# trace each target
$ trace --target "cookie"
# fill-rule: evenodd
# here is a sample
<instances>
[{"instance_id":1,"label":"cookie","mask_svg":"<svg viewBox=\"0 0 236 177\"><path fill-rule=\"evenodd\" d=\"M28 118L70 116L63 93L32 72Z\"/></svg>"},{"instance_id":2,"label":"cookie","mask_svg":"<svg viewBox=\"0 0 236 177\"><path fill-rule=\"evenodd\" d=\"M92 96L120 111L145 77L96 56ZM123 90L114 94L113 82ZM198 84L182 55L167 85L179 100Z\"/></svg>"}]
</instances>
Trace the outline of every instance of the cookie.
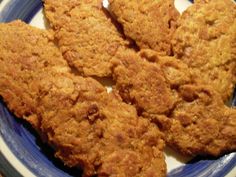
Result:
<instances>
[{"instance_id":1,"label":"cookie","mask_svg":"<svg viewBox=\"0 0 236 177\"><path fill-rule=\"evenodd\" d=\"M110 60L121 50L127 47L129 44L123 37L114 24L114 23L102 6L101 1L95 0L86 0L78 1L64 0L62 1L46 0L44 2L44 10L50 24L56 32L56 37L61 51L64 57L68 62L70 66L74 67L79 73L85 76L93 76L104 77L112 75L110 69L111 65Z\"/></svg>"},{"instance_id":2,"label":"cookie","mask_svg":"<svg viewBox=\"0 0 236 177\"><path fill-rule=\"evenodd\" d=\"M214 1L203 1L197 2L186 10L178 20L178 27L174 34L172 43L173 45L173 50L176 57L185 63L192 69L192 73L198 82L204 84L209 84L221 94L224 101L228 101L231 96L236 82L236 15L236 4L230 0L216 0Z\"/></svg>"},{"instance_id":3,"label":"cookie","mask_svg":"<svg viewBox=\"0 0 236 177\"><path fill-rule=\"evenodd\" d=\"M7 104L9 109L15 113L18 117L22 117L31 122L36 128L38 119L36 112L38 105L37 99L40 94L38 89L34 81L36 77L40 77L39 74L43 71L53 71L64 72L70 70L65 60L61 56L61 54L58 49L54 44L53 34L50 32L31 27L20 21L15 21L8 24L0 24L0 46L1 50L0 59L0 63L1 67L0 72L0 94L4 99Z\"/></svg>"},{"instance_id":4,"label":"cookie","mask_svg":"<svg viewBox=\"0 0 236 177\"><path fill-rule=\"evenodd\" d=\"M69 67L56 46L51 34L44 30L37 29L19 21L6 24L0 24L0 46L1 50L0 59L0 94L10 109L17 117L22 118L31 123L46 143L48 143L55 150L55 156L63 161L66 166L73 167L82 167L84 176L92 176L96 175L101 176L153 176L162 177L166 176L166 166L163 151L164 146L163 135L155 125L147 120L138 116L136 110L130 105L123 103L120 97L114 93L108 93L105 87L95 80L88 77L86 78L73 74Z\"/></svg>"},{"instance_id":5,"label":"cookie","mask_svg":"<svg viewBox=\"0 0 236 177\"><path fill-rule=\"evenodd\" d=\"M127 0L110 0L109 10L123 27L125 35L130 38L134 40L140 49L152 49L159 52L165 54L170 55L172 54L171 49L171 41L172 35L176 28L176 22L179 16L178 12L175 8L173 0L167 0L163 1L159 0L158 1L154 0L135 0L131 1Z\"/></svg>"},{"instance_id":6,"label":"cookie","mask_svg":"<svg viewBox=\"0 0 236 177\"><path fill-rule=\"evenodd\" d=\"M115 88L124 101L135 106L139 114L148 120L156 124L165 135L167 145L183 154L192 156L203 155L218 156L228 152L233 152L236 148L236 123L235 119L236 111L234 108L230 108L225 105L220 94L209 85L203 85L196 82L187 65L173 57L159 56L156 52L148 50L144 50L138 53L126 52L114 61L113 73L113 77L116 82Z\"/></svg>"},{"instance_id":7,"label":"cookie","mask_svg":"<svg viewBox=\"0 0 236 177\"><path fill-rule=\"evenodd\" d=\"M166 131L165 130L167 144L173 148L186 155L194 156L198 155L205 156L209 155L214 156L218 156L230 152L235 151L236 147L236 110L232 108L225 106L220 95L211 87L204 85L184 85L179 88L179 94L182 99L178 103L170 116L171 122L162 122L162 125Z\"/></svg>"},{"instance_id":8,"label":"cookie","mask_svg":"<svg viewBox=\"0 0 236 177\"><path fill-rule=\"evenodd\" d=\"M113 60L113 79L115 80L116 84L115 88L121 96L125 102L135 105L140 115L148 114L169 114L174 107L178 99L176 91L171 88L177 87L182 84L187 83L191 81L190 75L187 66L183 63L179 62L175 59L171 57L159 57L155 51L147 50L143 50L138 53L131 51L124 52L124 53L117 57L117 59Z\"/></svg>"}]
</instances>

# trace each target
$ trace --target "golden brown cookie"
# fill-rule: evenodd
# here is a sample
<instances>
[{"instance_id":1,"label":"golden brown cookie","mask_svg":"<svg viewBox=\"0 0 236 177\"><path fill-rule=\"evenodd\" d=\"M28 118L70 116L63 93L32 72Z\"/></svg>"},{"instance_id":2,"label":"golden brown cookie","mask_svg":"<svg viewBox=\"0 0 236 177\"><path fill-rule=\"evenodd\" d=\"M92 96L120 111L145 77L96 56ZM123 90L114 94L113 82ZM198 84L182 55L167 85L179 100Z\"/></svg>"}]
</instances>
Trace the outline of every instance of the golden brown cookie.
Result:
<instances>
[{"instance_id":1,"label":"golden brown cookie","mask_svg":"<svg viewBox=\"0 0 236 177\"><path fill-rule=\"evenodd\" d=\"M143 50L138 53L131 51L124 52L118 56L116 60L113 60L113 77L116 82L116 86L115 88L119 93L125 102L135 105L140 115L153 114L169 114L174 107L177 100L178 100L176 92L173 88L177 87L182 84L190 82L190 77L187 66L184 64L171 57L159 57L156 52L149 50Z\"/></svg>"},{"instance_id":2,"label":"golden brown cookie","mask_svg":"<svg viewBox=\"0 0 236 177\"><path fill-rule=\"evenodd\" d=\"M109 16L105 10L102 6L101 1L95 0L84 0L80 1L68 0L62 0L58 1L52 0L44 0L44 10L47 17L51 25L56 32L56 36L61 51L64 57L72 67L76 68L80 73L86 76L97 76L102 77L111 75L111 71L110 69L111 65L110 61L116 54L119 50L123 50L128 44L128 42L124 40L122 36L117 29Z\"/></svg>"},{"instance_id":3,"label":"golden brown cookie","mask_svg":"<svg viewBox=\"0 0 236 177\"><path fill-rule=\"evenodd\" d=\"M31 27L20 21L16 21L8 24L0 24L0 46L1 50L0 57L0 95L3 97L9 108L16 116L25 118L28 121L32 121L31 123L35 126L37 126L37 119L36 110L38 105L37 100L40 91L38 90L37 86L34 85L33 81L36 77L40 77L39 74L43 71L51 71L64 72L70 70L58 49L54 44L53 40L54 40L53 36L50 32L41 30Z\"/></svg>"},{"instance_id":4,"label":"golden brown cookie","mask_svg":"<svg viewBox=\"0 0 236 177\"><path fill-rule=\"evenodd\" d=\"M171 53L171 41L172 35L176 28L176 22L179 15L178 11L175 8L174 4L174 0L131 0L133 1L127 0L110 0L109 9L119 23L121 23L124 29L124 32L126 36L134 40L140 49L152 49L165 54L170 55Z\"/></svg>"},{"instance_id":5,"label":"golden brown cookie","mask_svg":"<svg viewBox=\"0 0 236 177\"><path fill-rule=\"evenodd\" d=\"M120 100L106 93L92 87L78 79L78 83L74 78L74 84L80 86L75 88L74 93L76 93L75 101L70 101L70 94L67 95L61 92L52 92L43 98L41 103L47 107L42 109L43 114L42 127L43 132L46 132L49 142L57 149L56 156L64 161L67 166L83 166L85 176L92 176L96 174L99 176L150 176L165 176L166 172L166 167L162 151L164 144L162 139L162 135L155 125L151 123L147 120L137 116L136 110L133 107L121 102ZM63 103L58 105L58 102Z\"/></svg>"},{"instance_id":6,"label":"golden brown cookie","mask_svg":"<svg viewBox=\"0 0 236 177\"><path fill-rule=\"evenodd\" d=\"M53 147L55 151L55 156L62 160L68 167L81 167L84 171L83 176L125 176L129 177L138 176L149 176L164 177L166 174L166 165L164 159L163 150L164 146L163 135L155 125L137 115L135 108L122 102L119 96L112 94L108 94L105 88L95 80L91 78L85 78L72 74L67 64L64 60L58 49L54 44L49 32L31 27L20 21L16 21L8 24L0 24L0 46L1 50L0 57L0 94L6 102L9 108L19 117L25 117L25 119L33 124L45 141Z\"/></svg>"},{"instance_id":7,"label":"golden brown cookie","mask_svg":"<svg viewBox=\"0 0 236 177\"><path fill-rule=\"evenodd\" d=\"M210 1L198 1L183 13L178 22L178 27L174 34L173 41L173 50L176 57L186 63L192 69L192 73L199 82L205 84L209 84L221 94L224 101L227 101L232 94L236 81L236 6L234 2L230 0L216 0Z\"/></svg>"},{"instance_id":8,"label":"golden brown cookie","mask_svg":"<svg viewBox=\"0 0 236 177\"><path fill-rule=\"evenodd\" d=\"M156 52L148 50L144 50L138 53L130 52L124 53L114 61L113 73L113 77L116 82L116 88L125 102L135 105L139 114L155 123L165 134L167 144L183 154L192 156L201 155L207 155L218 156L224 153L236 150L236 110L225 106L220 94L214 90L210 85L202 85L195 81L187 65L178 60L173 57L168 57L158 56Z\"/></svg>"},{"instance_id":9,"label":"golden brown cookie","mask_svg":"<svg viewBox=\"0 0 236 177\"><path fill-rule=\"evenodd\" d=\"M162 125L167 131L165 132L167 139L167 144L181 152L185 154L193 156L198 155L207 155L218 156L224 153L231 152L236 150L236 110L225 106L220 95L213 89L205 85L184 85L179 88L178 93L182 99L177 105L169 117L171 119L163 123Z\"/></svg>"}]
</instances>

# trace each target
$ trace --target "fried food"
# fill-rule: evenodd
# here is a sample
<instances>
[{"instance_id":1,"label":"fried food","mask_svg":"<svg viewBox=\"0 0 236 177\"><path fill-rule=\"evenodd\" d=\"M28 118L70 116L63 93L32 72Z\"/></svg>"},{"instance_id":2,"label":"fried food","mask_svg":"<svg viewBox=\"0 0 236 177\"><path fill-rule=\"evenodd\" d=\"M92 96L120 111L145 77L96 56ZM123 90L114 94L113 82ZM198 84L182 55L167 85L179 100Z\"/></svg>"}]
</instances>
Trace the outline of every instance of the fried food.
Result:
<instances>
[{"instance_id":1,"label":"fried food","mask_svg":"<svg viewBox=\"0 0 236 177\"><path fill-rule=\"evenodd\" d=\"M186 63L192 70L191 72L199 83L210 84L221 94L224 101L227 101L232 94L236 81L236 6L234 2L230 0L200 0L185 11L178 21L178 27L174 34L172 43L173 45L173 50L176 57Z\"/></svg>"},{"instance_id":2,"label":"fried food","mask_svg":"<svg viewBox=\"0 0 236 177\"><path fill-rule=\"evenodd\" d=\"M64 0L57 1L53 0L44 0L44 10L47 17L51 25L56 32L56 36L61 51L64 57L68 62L72 66L76 68L80 73L86 76L96 76L103 77L112 75L110 69L111 65L110 60L115 56L117 52L126 48L129 44L123 37L116 27L111 19L105 10L102 6L101 1L95 0L84 0L80 1Z\"/></svg>"},{"instance_id":3,"label":"fried food","mask_svg":"<svg viewBox=\"0 0 236 177\"><path fill-rule=\"evenodd\" d=\"M218 156L224 153L236 150L236 110L225 106L219 93L215 91L209 86L200 84L195 82L186 64L179 61L173 57L168 57L158 56L157 53L149 50L145 50L138 53L130 52L123 53L120 57L113 61L114 65L113 70L113 77L116 82L116 88L125 102L135 105L140 115L155 123L161 128L165 135L167 144L182 153L193 156L200 155L207 155Z\"/></svg>"},{"instance_id":4,"label":"fried food","mask_svg":"<svg viewBox=\"0 0 236 177\"><path fill-rule=\"evenodd\" d=\"M95 80L91 78L85 78L72 74L68 66L59 51L55 46L49 32L31 27L19 21L6 24L0 24L0 46L1 50L0 59L1 64L0 73L0 94L6 102L10 109L19 117L23 116L28 121L32 123L46 142L50 144L55 150L55 156L59 158L69 167L78 166L83 168L84 171L83 176L92 176L96 175L101 176L151 176L162 177L166 175L166 167L164 159L163 150L164 146L163 135L155 125L137 115L135 108L122 102L119 96L114 94L108 94L105 88Z\"/></svg>"},{"instance_id":5,"label":"fried food","mask_svg":"<svg viewBox=\"0 0 236 177\"><path fill-rule=\"evenodd\" d=\"M172 35L176 28L176 22L178 18L179 14L174 5L174 0L135 0L131 1L127 0L109 0L110 4L109 9L114 15L118 22L122 24L126 36L134 40L138 46L142 49L152 49L164 54L171 55L171 42Z\"/></svg>"}]
</instances>

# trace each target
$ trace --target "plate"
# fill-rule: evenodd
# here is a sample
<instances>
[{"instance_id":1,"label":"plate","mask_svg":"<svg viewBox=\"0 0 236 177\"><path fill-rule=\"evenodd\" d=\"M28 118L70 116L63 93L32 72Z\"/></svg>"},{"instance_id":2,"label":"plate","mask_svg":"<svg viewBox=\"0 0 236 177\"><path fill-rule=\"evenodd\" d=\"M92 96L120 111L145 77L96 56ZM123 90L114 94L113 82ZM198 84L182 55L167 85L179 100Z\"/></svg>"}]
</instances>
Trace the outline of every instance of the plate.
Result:
<instances>
[{"instance_id":1,"label":"plate","mask_svg":"<svg viewBox=\"0 0 236 177\"><path fill-rule=\"evenodd\" d=\"M53 150L49 147L43 145L36 133L27 123L21 120L17 119L9 112L4 103L0 99L0 173L2 172L4 176L11 177L29 176L32 177L36 176L41 177L62 177L81 176L81 170L74 168L66 168L61 161L57 160L53 155ZM191 159L185 158L167 149L165 152L168 171L168 177L220 177L225 176L232 177L236 177L236 153L231 153L216 159L212 159L208 158L204 159L200 158ZM42 9L42 4L41 0L0 0L0 22L8 22L17 19L21 19L24 21L40 28L45 28L45 21ZM177 9L181 12L189 6L190 6L192 1L182 0L176 0L175 3ZM236 90L232 101L232 105L236 105Z\"/></svg>"}]
</instances>

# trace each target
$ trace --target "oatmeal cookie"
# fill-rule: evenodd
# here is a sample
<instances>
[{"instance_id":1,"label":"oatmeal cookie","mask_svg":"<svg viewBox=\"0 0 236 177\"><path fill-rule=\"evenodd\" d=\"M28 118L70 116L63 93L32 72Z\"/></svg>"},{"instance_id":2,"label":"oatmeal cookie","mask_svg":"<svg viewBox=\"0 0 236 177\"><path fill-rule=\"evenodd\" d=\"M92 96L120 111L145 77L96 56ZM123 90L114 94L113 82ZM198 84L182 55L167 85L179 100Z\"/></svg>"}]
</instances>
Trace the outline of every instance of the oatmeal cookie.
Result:
<instances>
[{"instance_id":1,"label":"oatmeal cookie","mask_svg":"<svg viewBox=\"0 0 236 177\"><path fill-rule=\"evenodd\" d=\"M177 105L169 117L168 121L165 120L162 125L166 131L165 130L167 144L173 148L184 154L192 156L200 155L204 156L208 155L217 156L221 155L225 153L231 152L236 150L236 110L232 108L225 106L220 95L213 89L205 85L184 85L179 88L179 94L182 99L178 103Z\"/></svg>"},{"instance_id":2,"label":"oatmeal cookie","mask_svg":"<svg viewBox=\"0 0 236 177\"><path fill-rule=\"evenodd\" d=\"M50 32L31 27L20 21L16 21L6 24L0 24L0 46L1 50L0 59L0 94L3 98L7 105L10 110L14 112L16 116L25 118L27 121L31 121L32 124L37 127L37 119L36 111L38 104L37 99L39 96L39 92L38 88L34 86L33 80L38 77L41 72L53 71L62 72L66 72L70 70L58 49L54 44L53 34Z\"/></svg>"},{"instance_id":3,"label":"oatmeal cookie","mask_svg":"<svg viewBox=\"0 0 236 177\"><path fill-rule=\"evenodd\" d=\"M224 101L228 100L232 94L236 81L236 6L234 2L230 0L215 0L213 1L210 0L206 1L198 1L184 12L178 21L178 27L174 34L172 43L173 45L173 50L176 57L184 62L192 69L192 73L198 82L204 84L210 84L221 94Z\"/></svg>"},{"instance_id":4,"label":"oatmeal cookie","mask_svg":"<svg viewBox=\"0 0 236 177\"><path fill-rule=\"evenodd\" d=\"M166 139L166 143L170 146L183 154L192 156L203 155L207 155L218 156L224 153L236 150L236 109L225 106L220 94L207 84L203 85L196 82L187 65L178 60L173 57L167 57L159 56L156 52L148 50L144 50L138 53L130 52L124 53L114 61L113 73L113 77L116 82L116 89L124 101L135 106L139 114L153 122L164 132Z\"/></svg>"},{"instance_id":5,"label":"oatmeal cookie","mask_svg":"<svg viewBox=\"0 0 236 177\"><path fill-rule=\"evenodd\" d=\"M109 9L119 23L123 26L125 35L130 38L134 40L140 49L152 49L164 54L171 55L171 41L172 35L176 28L176 22L179 16L179 14L174 5L174 0L131 0L133 1L127 0L110 0Z\"/></svg>"},{"instance_id":6,"label":"oatmeal cookie","mask_svg":"<svg viewBox=\"0 0 236 177\"><path fill-rule=\"evenodd\" d=\"M108 94L106 88L95 80L89 77L85 78L73 74L58 49L53 42L53 38L49 32L31 27L20 21L4 24L0 24L0 46L1 50L0 59L0 93L9 108L17 117L23 117L35 127L45 142L51 145L55 151L55 156L63 161L66 166L73 167L82 167L84 176L125 176L130 177L137 176L149 176L162 177L166 176L166 166L163 153L164 144L163 135L155 125L147 120L138 116L136 110L132 106L122 102L119 96L114 93Z\"/></svg>"},{"instance_id":7,"label":"oatmeal cookie","mask_svg":"<svg viewBox=\"0 0 236 177\"><path fill-rule=\"evenodd\" d=\"M127 47L129 44L117 29L109 15L102 6L102 2L97 0L84 0L80 1L70 0L62 0L58 1L52 0L44 0L44 9L46 16L56 33L56 37L61 51L65 59L68 61L69 65L77 69L82 74L86 76L94 76L103 77L112 75L110 69L111 65L110 60L121 50Z\"/></svg>"},{"instance_id":8,"label":"oatmeal cookie","mask_svg":"<svg viewBox=\"0 0 236 177\"><path fill-rule=\"evenodd\" d=\"M191 81L190 74L188 73L188 69L186 65L176 60L175 58L166 56L167 57L162 57L158 56L156 52L151 50L143 50L138 53L131 51L124 52L117 57L117 59L113 60L113 78L116 82L115 88L119 93L125 102L135 105L140 115L149 114L168 114L174 108L175 104L178 99L176 91L173 88L177 87L182 84L187 83Z\"/></svg>"}]
</instances>

